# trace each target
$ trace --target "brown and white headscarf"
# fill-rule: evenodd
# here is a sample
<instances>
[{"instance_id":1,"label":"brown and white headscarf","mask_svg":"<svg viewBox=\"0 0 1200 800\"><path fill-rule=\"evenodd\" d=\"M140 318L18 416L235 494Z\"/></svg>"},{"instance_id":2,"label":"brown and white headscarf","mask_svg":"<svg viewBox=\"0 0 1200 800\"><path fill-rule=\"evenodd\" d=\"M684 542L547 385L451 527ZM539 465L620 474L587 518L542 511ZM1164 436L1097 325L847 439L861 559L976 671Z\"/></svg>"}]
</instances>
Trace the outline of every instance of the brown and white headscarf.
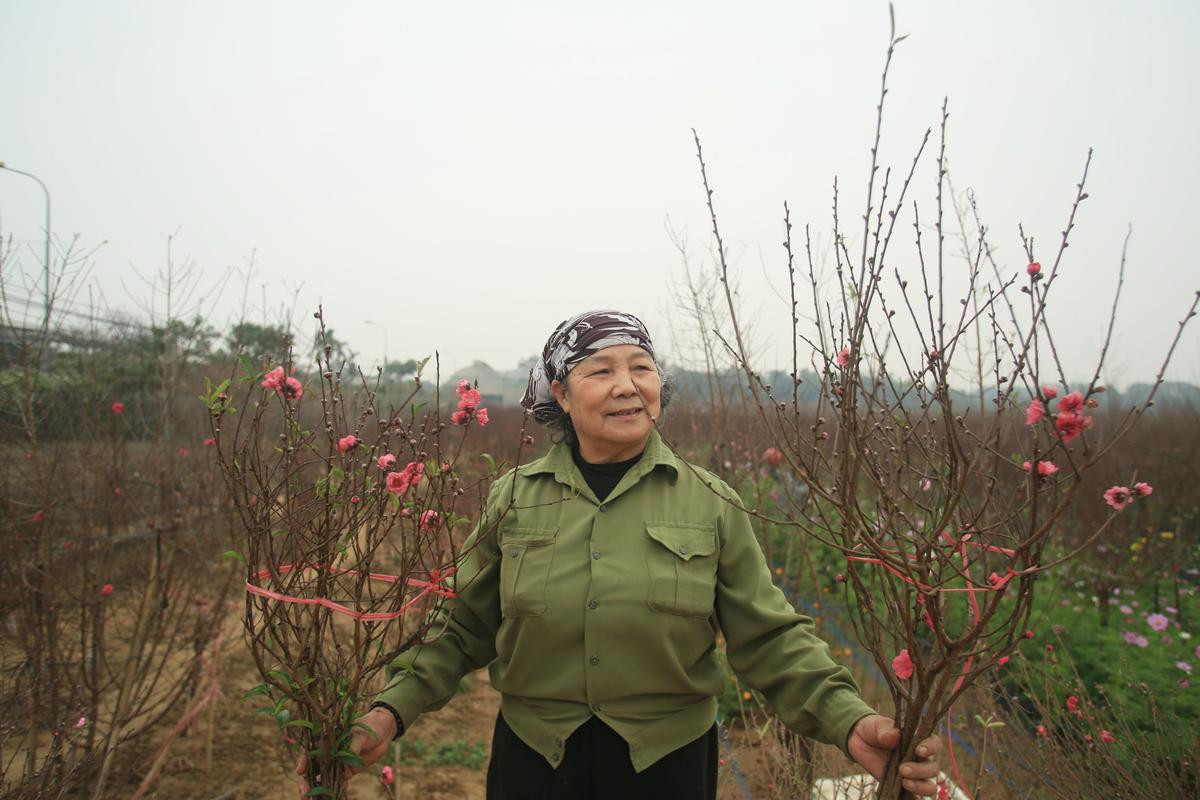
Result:
<instances>
[{"instance_id":1,"label":"brown and white headscarf","mask_svg":"<svg viewBox=\"0 0 1200 800\"><path fill-rule=\"evenodd\" d=\"M544 345L541 359L534 367L521 405L530 412L538 422L545 423L562 413L551 389L551 383L556 380L562 381L573 368L596 351L615 345L631 344L642 348L654 357L654 349L648 331L642 322L634 315L613 310L597 310L582 313L560 323Z\"/></svg>"}]
</instances>

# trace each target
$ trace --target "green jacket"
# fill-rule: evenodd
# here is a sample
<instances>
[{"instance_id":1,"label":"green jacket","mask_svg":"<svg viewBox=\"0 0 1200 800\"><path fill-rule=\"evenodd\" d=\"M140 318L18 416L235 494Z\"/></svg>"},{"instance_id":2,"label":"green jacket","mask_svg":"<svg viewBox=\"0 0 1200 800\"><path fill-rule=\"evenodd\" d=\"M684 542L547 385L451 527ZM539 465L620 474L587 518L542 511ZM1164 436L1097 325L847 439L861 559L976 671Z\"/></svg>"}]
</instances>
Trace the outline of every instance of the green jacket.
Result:
<instances>
[{"instance_id":1,"label":"green jacket","mask_svg":"<svg viewBox=\"0 0 1200 800\"><path fill-rule=\"evenodd\" d=\"M796 612L773 582L747 515L717 495L736 499L734 491L713 474L676 458L654 432L642 456L603 503L597 501L563 444L494 482L484 516L465 547L457 577L458 596L441 611L451 615L444 635L433 643L405 653L391 665L388 685L376 699L396 710L408 730L419 714L443 707L467 672L488 665L493 686L502 694L503 717L519 737L557 767L568 735L594 714L628 741L634 770L641 771L666 754L704 734L712 726L726 677L715 653L718 630L724 635L728 662L745 683L760 691L790 729L844 749L852 725L874 711L861 700L849 672L832 660L811 619Z\"/></svg>"}]
</instances>

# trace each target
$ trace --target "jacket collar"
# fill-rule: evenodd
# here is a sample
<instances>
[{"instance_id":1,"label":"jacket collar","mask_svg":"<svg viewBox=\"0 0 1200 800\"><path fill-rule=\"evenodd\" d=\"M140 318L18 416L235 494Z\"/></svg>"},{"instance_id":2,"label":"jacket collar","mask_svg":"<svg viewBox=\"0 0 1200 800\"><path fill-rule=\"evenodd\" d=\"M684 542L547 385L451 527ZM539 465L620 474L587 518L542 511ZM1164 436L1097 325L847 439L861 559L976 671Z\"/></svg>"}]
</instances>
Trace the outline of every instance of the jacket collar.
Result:
<instances>
[{"instance_id":1,"label":"jacket collar","mask_svg":"<svg viewBox=\"0 0 1200 800\"><path fill-rule=\"evenodd\" d=\"M553 474L558 482L577 487L584 482L572 457L570 449L564 442L558 442L545 455L519 468L519 473L525 477L544 473ZM662 439L657 430L651 430L646 446L639 461L632 466L626 476L638 480L660 465L666 467L676 478L679 470L678 459ZM626 480L622 479L621 484L625 484Z\"/></svg>"}]
</instances>

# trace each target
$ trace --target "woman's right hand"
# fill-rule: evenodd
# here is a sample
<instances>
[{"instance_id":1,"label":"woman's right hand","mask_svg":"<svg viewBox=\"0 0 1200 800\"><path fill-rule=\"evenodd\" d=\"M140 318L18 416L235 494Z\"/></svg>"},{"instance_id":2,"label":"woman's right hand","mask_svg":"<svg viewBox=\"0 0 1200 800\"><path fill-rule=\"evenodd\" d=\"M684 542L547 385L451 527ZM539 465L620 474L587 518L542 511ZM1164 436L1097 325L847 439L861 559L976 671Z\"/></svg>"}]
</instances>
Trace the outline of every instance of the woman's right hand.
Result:
<instances>
[{"instance_id":1,"label":"woman's right hand","mask_svg":"<svg viewBox=\"0 0 1200 800\"><path fill-rule=\"evenodd\" d=\"M379 707L370 710L356 721L349 749L361 757L364 764L360 767L348 767L349 774L353 775L371 766L386 754L389 746L396 734L396 722L394 716L387 710ZM301 752L297 761L295 771L301 778L302 787L301 794L307 792L310 788L304 780L308 767L308 752Z\"/></svg>"}]
</instances>

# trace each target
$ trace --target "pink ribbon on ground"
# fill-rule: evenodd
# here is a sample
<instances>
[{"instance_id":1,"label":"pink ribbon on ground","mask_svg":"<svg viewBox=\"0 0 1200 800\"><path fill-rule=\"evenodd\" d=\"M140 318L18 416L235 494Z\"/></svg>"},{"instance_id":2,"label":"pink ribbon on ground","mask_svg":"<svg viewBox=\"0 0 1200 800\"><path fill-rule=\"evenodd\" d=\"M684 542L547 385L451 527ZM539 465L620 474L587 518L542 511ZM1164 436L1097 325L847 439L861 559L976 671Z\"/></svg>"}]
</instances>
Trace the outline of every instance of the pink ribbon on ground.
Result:
<instances>
[{"instance_id":1,"label":"pink ribbon on ground","mask_svg":"<svg viewBox=\"0 0 1200 800\"><path fill-rule=\"evenodd\" d=\"M445 570L434 569L429 571L429 581L409 577L406 584L425 588L394 612L363 612L355 611L327 598L304 598L275 592L256 585L250 581L246 581L246 589L249 593L282 602L310 605L318 605L361 622L387 621L399 618L414 604L429 594L445 597L457 597L457 592L442 585L442 581L454 574L457 568L451 567ZM316 564L288 564L279 566L274 572L278 574L284 574L301 569L328 570L331 574L360 576L364 573L355 570ZM365 575L371 580L393 583L400 581L398 576L370 572ZM255 580L264 580L272 575L272 569L263 569L253 575Z\"/></svg>"}]
</instances>

